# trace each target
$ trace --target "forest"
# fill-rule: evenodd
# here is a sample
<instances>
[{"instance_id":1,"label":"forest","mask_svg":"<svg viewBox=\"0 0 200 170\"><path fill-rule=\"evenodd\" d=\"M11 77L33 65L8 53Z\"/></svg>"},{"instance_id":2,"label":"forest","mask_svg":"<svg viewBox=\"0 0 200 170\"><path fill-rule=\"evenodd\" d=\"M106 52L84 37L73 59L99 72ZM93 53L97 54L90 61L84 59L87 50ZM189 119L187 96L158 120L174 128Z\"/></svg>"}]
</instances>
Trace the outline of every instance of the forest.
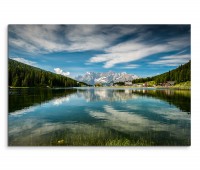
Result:
<instances>
[{"instance_id":1,"label":"forest","mask_svg":"<svg viewBox=\"0 0 200 170\"><path fill-rule=\"evenodd\" d=\"M60 75L47 71L16 61L9 58L8 61L8 67L9 83L9 87L70 87L87 86L87 84L82 82L78 82L75 80L71 78Z\"/></svg>"},{"instance_id":2,"label":"forest","mask_svg":"<svg viewBox=\"0 0 200 170\"><path fill-rule=\"evenodd\" d=\"M143 83L151 81L155 81L156 85L159 85L161 83L166 83L168 81L175 81L176 85L177 84L182 82L191 81L191 59L189 62L183 65L181 65L177 68L173 70L167 72L156 76L151 77L143 78L136 79L132 81L134 84L137 83Z\"/></svg>"}]
</instances>

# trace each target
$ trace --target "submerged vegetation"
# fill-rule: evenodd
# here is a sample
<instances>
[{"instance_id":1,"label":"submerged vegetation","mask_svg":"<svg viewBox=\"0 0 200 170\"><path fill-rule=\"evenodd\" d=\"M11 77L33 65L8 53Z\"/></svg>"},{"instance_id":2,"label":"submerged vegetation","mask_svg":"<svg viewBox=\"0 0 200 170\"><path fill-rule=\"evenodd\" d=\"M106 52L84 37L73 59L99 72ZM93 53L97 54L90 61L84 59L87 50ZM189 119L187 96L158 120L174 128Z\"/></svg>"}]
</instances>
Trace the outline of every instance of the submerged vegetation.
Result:
<instances>
[{"instance_id":1,"label":"submerged vegetation","mask_svg":"<svg viewBox=\"0 0 200 170\"><path fill-rule=\"evenodd\" d=\"M166 136L161 136L157 133L153 133L148 136L138 136L130 138L121 136L113 136L113 133L109 136L104 136L103 134L99 134L98 131L95 135L94 133L89 134L71 133L70 134L68 130L60 131L60 130L54 132L50 134L46 134L39 137L30 136L27 139L22 136L18 139L15 139L14 143L10 140L13 138L10 138L9 142L9 146L190 146L190 140L189 138L184 140L180 139L181 140L174 139L169 135L171 134L166 134ZM162 140L160 139L163 138Z\"/></svg>"},{"instance_id":2,"label":"submerged vegetation","mask_svg":"<svg viewBox=\"0 0 200 170\"><path fill-rule=\"evenodd\" d=\"M190 139L182 140L173 140L169 133L165 133L164 135L159 134L159 132L147 132L142 136L136 132L136 135L128 134L125 135L118 132L106 129L100 128L98 128L92 125L88 128L80 125L80 127L76 128L78 127L73 126L74 129L68 128L60 130L56 130L47 134L45 134L39 137L37 136L31 135L27 138L20 138L19 141L17 140L14 142L20 142L16 145L19 146L24 146L24 143L26 143L26 146L189 146L190 144ZM8 144L11 146L15 146L15 144L11 142Z\"/></svg>"},{"instance_id":3,"label":"submerged vegetation","mask_svg":"<svg viewBox=\"0 0 200 170\"><path fill-rule=\"evenodd\" d=\"M156 89L144 90L136 89L104 89L72 88L65 89L29 88L10 89L9 104L9 112L13 112L9 116L9 146L178 146L190 146L190 124L189 120L190 116L190 90ZM21 113L15 113L13 111L22 109ZM173 113L179 113L174 117ZM29 111L25 110L29 107ZM148 109L144 106L150 107ZM160 106L161 109L157 111Z\"/></svg>"}]
</instances>

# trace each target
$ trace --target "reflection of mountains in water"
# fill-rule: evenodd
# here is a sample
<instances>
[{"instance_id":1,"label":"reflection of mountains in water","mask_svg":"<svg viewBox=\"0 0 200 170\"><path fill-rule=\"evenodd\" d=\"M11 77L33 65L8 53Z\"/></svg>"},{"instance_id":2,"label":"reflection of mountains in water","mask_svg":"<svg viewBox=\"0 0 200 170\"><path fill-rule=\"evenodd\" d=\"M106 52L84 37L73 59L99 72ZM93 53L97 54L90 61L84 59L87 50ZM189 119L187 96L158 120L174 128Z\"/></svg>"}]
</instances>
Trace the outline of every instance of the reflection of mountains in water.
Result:
<instances>
[{"instance_id":1,"label":"reflection of mountains in water","mask_svg":"<svg viewBox=\"0 0 200 170\"><path fill-rule=\"evenodd\" d=\"M190 113L191 106L191 102L190 91L188 90L175 90L165 89L161 90L137 89L104 89L98 88L100 89L91 89L87 90L83 89L79 89L78 88L77 95L81 97L82 96L88 101L123 101L131 99L137 99L138 95L143 96L147 96L156 98L167 102L174 105L180 109L181 110Z\"/></svg>"},{"instance_id":2,"label":"reflection of mountains in water","mask_svg":"<svg viewBox=\"0 0 200 170\"><path fill-rule=\"evenodd\" d=\"M124 101L132 99L138 99L138 95L141 96L147 96L157 98L166 101L171 104L175 105L177 107L181 110L190 113L191 106L191 102L190 91L182 90L171 90L167 89L163 90L149 90L141 89L143 90L135 89L108 89L104 88L74 89L49 89L31 88L27 89L9 89L9 113L14 111L19 110L35 105L43 103L49 101L53 99L58 99L53 103L58 106L64 100L71 99L65 97L75 94L79 97L84 97L88 101Z\"/></svg>"},{"instance_id":3,"label":"reflection of mountains in water","mask_svg":"<svg viewBox=\"0 0 200 170\"><path fill-rule=\"evenodd\" d=\"M144 96L148 96L160 99L166 101L171 104L175 105L177 107L182 111L188 112L190 115L191 109L191 91L189 90L177 90L164 89L160 90L135 90L134 93L138 95Z\"/></svg>"},{"instance_id":4,"label":"reflection of mountains in water","mask_svg":"<svg viewBox=\"0 0 200 170\"><path fill-rule=\"evenodd\" d=\"M133 90L129 89L102 89L98 88L100 89L90 89L88 90L78 89L77 94L79 97L83 97L82 96L88 101L123 101L131 99L136 99L137 97L138 96L133 94Z\"/></svg>"},{"instance_id":5,"label":"reflection of mountains in water","mask_svg":"<svg viewBox=\"0 0 200 170\"><path fill-rule=\"evenodd\" d=\"M65 97L77 92L77 90L75 89L54 89L36 88L17 88L15 89L9 89L9 113L14 111L19 110L35 105L41 104L48 101L61 97Z\"/></svg>"}]
</instances>

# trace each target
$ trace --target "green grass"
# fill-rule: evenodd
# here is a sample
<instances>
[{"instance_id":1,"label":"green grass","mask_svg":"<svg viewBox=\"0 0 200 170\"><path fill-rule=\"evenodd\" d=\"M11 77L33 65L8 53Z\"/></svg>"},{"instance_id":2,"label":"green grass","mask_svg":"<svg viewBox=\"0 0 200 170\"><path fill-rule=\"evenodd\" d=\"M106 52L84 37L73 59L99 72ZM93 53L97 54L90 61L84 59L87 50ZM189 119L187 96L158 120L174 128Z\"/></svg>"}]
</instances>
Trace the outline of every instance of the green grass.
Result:
<instances>
[{"instance_id":1,"label":"green grass","mask_svg":"<svg viewBox=\"0 0 200 170\"><path fill-rule=\"evenodd\" d=\"M97 127L93 126L77 125L70 129L69 128L65 128L61 130L56 130L49 133L37 136L29 136L25 138L20 137L13 141L9 141L9 146L190 146L190 139L182 140L178 141L174 138L170 136L166 133L164 136L158 132L147 132L141 135L140 133L130 134L122 134L112 130Z\"/></svg>"},{"instance_id":2,"label":"green grass","mask_svg":"<svg viewBox=\"0 0 200 170\"><path fill-rule=\"evenodd\" d=\"M185 82L183 82L175 85L171 88L185 89L191 89L191 81L187 81Z\"/></svg>"},{"instance_id":3,"label":"green grass","mask_svg":"<svg viewBox=\"0 0 200 170\"><path fill-rule=\"evenodd\" d=\"M150 81L146 83L149 85L147 86L152 87L156 84L155 81Z\"/></svg>"},{"instance_id":4,"label":"green grass","mask_svg":"<svg viewBox=\"0 0 200 170\"><path fill-rule=\"evenodd\" d=\"M89 130L89 133L84 133L76 131L76 133L68 131L69 130L61 131L57 131L50 135L50 139L49 144L51 146L151 146L155 145L153 141L150 140L152 139L145 139L141 137L128 137L122 136L119 134L113 134L110 130L102 129L94 129L96 128L88 130ZM49 137L45 138L48 139L49 138Z\"/></svg>"},{"instance_id":5,"label":"green grass","mask_svg":"<svg viewBox=\"0 0 200 170\"><path fill-rule=\"evenodd\" d=\"M190 142L191 141L178 141L174 140L167 135L163 137L162 135L163 140L159 138L161 137L159 133L148 133L148 132L142 136L137 135L131 136L128 135L126 136L120 134L112 133L112 131L99 129L99 130L91 132L87 134L79 132L75 133L72 133L68 131L63 132L59 133L60 132L55 132L51 139L50 147L51 146L189 146Z\"/></svg>"},{"instance_id":6,"label":"green grass","mask_svg":"<svg viewBox=\"0 0 200 170\"><path fill-rule=\"evenodd\" d=\"M125 138L107 139L101 139L101 140L93 138L86 138L79 136L78 136L72 140L67 140L61 139L54 143L51 144L54 146L153 146L154 144L153 142L145 140L145 139L132 140Z\"/></svg>"},{"instance_id":7,"label":"green grass","mask_svg":"<svg viewBox=\"0 0 200 170\"><path fill-rule=\"evenodd\" d=\"M105 146L150 146L154 145L154 143L150 141L148 141L144 139L140 138L142 139L135 140L131 140L124 138L126 139L116 139L110 140L106 142Z\"/></svg>"}]
</instances>

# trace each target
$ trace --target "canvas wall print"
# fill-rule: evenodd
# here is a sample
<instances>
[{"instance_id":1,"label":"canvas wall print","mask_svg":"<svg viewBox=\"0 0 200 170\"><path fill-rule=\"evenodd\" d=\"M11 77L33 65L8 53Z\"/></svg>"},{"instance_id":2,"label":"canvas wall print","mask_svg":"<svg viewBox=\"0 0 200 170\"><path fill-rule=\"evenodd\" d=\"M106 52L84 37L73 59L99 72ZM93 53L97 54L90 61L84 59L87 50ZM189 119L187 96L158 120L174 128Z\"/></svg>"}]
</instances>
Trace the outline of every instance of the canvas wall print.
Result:
<instances>
[{"instance_id":1,"label":"canvas wall print","mask_svg":"<svg viewBox=\"0 0 200 170\"><path fill-rule=\"evenodd\" d=\"M135 25L128 25L8 25L8 32L8 146L191 146L191 41L191 25Z\"/></svg>"}]
</instances>

